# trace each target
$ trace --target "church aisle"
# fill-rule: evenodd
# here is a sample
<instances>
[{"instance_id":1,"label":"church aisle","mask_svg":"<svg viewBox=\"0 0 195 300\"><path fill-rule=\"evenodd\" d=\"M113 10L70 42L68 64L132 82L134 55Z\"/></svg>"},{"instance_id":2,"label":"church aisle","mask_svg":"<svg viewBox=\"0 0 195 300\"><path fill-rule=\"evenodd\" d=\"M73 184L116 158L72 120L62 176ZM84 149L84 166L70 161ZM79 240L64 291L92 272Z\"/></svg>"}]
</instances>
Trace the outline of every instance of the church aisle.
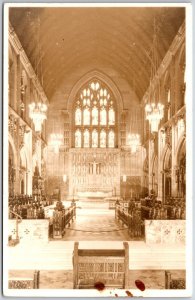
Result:
<instances>
[{"instance_id":1,"label":"church aisle","mask_svg":"<svg viewBox=\"0 0 195 300\"><path fill-rule=\"evenodd\" d=\"M77 208L77 213L76 220L71 224L69 228L66 228L66 232L62 240L69 241L99 241L97 240L106 241L122 241L129 240L128 233L126 227L122 227L121 223L117 223L115 219L115 211L107 209L99 209L94 207L93 209L83 208Z\"/></svg>"}]
</instances>

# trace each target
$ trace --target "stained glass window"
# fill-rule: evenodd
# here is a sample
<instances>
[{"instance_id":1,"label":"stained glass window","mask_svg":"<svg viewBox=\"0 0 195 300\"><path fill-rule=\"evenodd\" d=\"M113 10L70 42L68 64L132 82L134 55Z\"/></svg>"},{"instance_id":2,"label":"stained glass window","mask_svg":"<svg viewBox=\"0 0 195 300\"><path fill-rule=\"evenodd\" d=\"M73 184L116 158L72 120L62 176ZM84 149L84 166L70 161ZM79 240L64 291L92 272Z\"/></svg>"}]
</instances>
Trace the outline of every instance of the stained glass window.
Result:
<instances>
[{"instance_id":1,"label":"stained glass window","mask_svg":"<svg viewBox=\"0 0 195 300\"><path fill-rule=\"evenodd\" d=\"M76 148L81 147L81 131L77 129L75 133L75 146Z\"/></svg>"},{"instance_id":2,"label":"stained glass window","mask_svg":"<svg viewBox=\"0 0 195 300\"><path fill-rule=\"evenodd\" d=\"M92 125L98 125L98 111L97 107L94 107L92 110Z\"/></svg>"},{"instance_id":3,"label":"stained glass window","mask_svg":"<svg viewBox=\"0 0 195 300\"><path fill-rule=\"evenodd\" d=\"M107 123L107 113L105 108L102 108L100 112L100 125L106 125Z\"/></svg>"},{"instance_id":4,"label":"stained glass window","mask_svg":"<svg viewBox=\"0 0 195 300\"><path fill-rule=\"evenodd\" d=\"M108 147L113 148L114 146L114 144L115 140L114 142L115 135L113 131L110 131L108 137Z\"/></svg>"},{"instance_id":5,"label":"stained glass window","mask_svg":"<svg viewBox=\"0 0 195 300\"><path fill-rule=\"evenodd\" d=\"M84 132L84 147L89 147L89 131L87 128Z\"/></svg>"},{"instance_id":6,"label":"stained glass window","mask_svg":"<svg viewBox=\"0 0 195 300\"><path fill-rule=\"evenodd\" d=\"M106 148L106 134L105 130L101 130L100 135L100 147L104 148L105 146Z\"/></svg>"},{"instance_id":7,"label":"stained glass window","mask_svg":"<svg viewBox=\"0 0 195 300\"><path fill-rule=\"evenodd\" d=\"M74 133L75 131L74 146L77 147L115 147L116 141L115 129L116 123L116 107L114 98L111 91L109 89L104 83L96 79L90 81L82 87L79 91L76 96L74 112Z\"/></svg>"},{"instance_id":8,"label":"stained glass window","mask_svg":"<svg viewBox=\"0 0 195 300\"><path fill-rule=\"evenodd\" d=\"M98 134L97 130L93 130L92 133L92 147L98 147Z\"/></svg>"},{"instance_id":9,"label":"stained glass window","mask_svg":"<svg viewBox=\"0 0 195 300\"><path fill-rule=\"evenodd\" d=\"M111 109L110 107L109 112L109 125L114 125L115 123L115 113L112 107Z\"/></svg>"},{"instance_id":10,"label":"stained glass window","mask_svg":"<svg viewBox=\"0 0 195 300\"><path fill-rule=\"evenodd\" d=\"M81 125L81 109L77 108L75 114L75 124L77 125Z\"/></svg>"},{"instance_id":11,"label":"stained glass window","mask_svg":"<svg viewBox=\"0 0 195 300\"><path fill-rule=\"evenodd\" d=\"M86 125L90 125L90 112L88 108L85 108L83 114L83 124Z\"/></svg>"}]
</instances>

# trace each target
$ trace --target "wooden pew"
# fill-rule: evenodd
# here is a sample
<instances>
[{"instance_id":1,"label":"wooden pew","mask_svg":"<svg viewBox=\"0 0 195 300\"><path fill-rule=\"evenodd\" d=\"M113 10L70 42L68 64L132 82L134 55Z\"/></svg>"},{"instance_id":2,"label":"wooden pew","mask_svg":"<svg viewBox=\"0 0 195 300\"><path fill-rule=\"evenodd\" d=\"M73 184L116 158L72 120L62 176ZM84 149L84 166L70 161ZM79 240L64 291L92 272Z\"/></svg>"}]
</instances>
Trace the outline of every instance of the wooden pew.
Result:
<instances>
[{"instance_id":1,"label":"wooden pew","mask_svg":"<svg viewBox=\"0 0 195 300\"><path fill-rule=\"evenodd\" d=\"M117 221L121 221L122 223L122 225L126 225L128 230L128 233L130 237L142 237L144 234L144 224L141 218L141 210L137 209L133 211L132 210L132 214L128 213L126 209L121 206L120 204L116 204L115 213L115 217Z\"/></svg>"},{"instance_id":2,"label":"wooden pew","mask_svg":"<svg viewBox=\"0 0 195 300\"><path fill-rule=\"evenodd\" d=\"M129 246L127 242L123 242L123 249L79 249L79 243L75 242L74 246L73 261L73 283L74 289L91 289L95 288L95 283L102 283L107 288L116 288L123 289L128 288L129 257Z\"/></svg>"},{"instance_id":3,"label":"wooden pew","mask_svg":"<svg viewBox=\"0 0 195 300\"><path fill-rule=\"evenodd\" d=\"M8 288L11 289L39 289L40 275L40 271L35 271L32 278L9 278L8 284Z\"/></svg>"},{"instance_id":4,"label":"wooden pew","mask_svg":"<svg viewBox=\"0 0 195 300\"><path fill-rule=\"evenodd\" d=\"M69 226L70 226L71 221L73 222L76 217L76 204L73 204L68 208L61 211L59 211L55 210L53 214L53 238L61 238L64 236L66 227Z\"/></svg>"},{"instance_id":5,"label":"wooden pew","mask_svg":"<svg viewBox=\"0 0 195 300\"><path fill-rule=\"evenodd\" d=\"M183 289L187 288L184 286L186 286L185 279L183 278L174 278L173 280L172 275L170 271L165 271L165 289Z\"/></svg>"}]
</instances>

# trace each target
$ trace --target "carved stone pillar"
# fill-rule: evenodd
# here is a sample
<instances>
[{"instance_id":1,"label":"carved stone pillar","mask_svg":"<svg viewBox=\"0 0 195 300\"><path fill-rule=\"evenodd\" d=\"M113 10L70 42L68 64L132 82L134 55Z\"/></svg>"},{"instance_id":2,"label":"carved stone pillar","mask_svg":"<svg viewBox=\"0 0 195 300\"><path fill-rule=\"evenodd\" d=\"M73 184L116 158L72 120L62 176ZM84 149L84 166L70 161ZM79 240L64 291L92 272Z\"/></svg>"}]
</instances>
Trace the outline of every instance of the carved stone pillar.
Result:
<instances>
[{"instance_id":1,"label":"carved stone pillar","mask_svg":"<svg viewBox=\"0 0 195 300\"><path fill-rule=\"evenodd\" d=\"M17 58L17 70L16 74L17 72L16 83L17 81L16 90L16 102L17 100L16 109L18 114L20 115L20 109L21 93L21 68L20 55L18 55Z\"/></svg>"}]
</instances>

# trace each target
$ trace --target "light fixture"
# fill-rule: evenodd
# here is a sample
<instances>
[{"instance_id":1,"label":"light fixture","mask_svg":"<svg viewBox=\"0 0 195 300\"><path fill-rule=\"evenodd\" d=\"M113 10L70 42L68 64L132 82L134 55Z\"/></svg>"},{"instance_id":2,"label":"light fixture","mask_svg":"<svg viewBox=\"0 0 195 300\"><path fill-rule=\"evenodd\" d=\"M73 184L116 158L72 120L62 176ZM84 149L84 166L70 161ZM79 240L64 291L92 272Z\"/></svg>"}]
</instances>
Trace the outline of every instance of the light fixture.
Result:
<instances>
[{"instance_id":1,"label":"light fixture","mask_svg":"<svg viewBox=\"0 0 195 300\"><path fill-rule=\"evenodd\" d=\"M54 151L56 154L59 153L59 149L60 147L63 143L63 135L61 134L52 133L50 136L50 140L49 145L53 147Z\"/></svg>"},{"instance_id":2,"label":"light fixture","mask_svg":"<svg viewBox=\"0 0 195 300\"><path fill-rule=\"evenodd\" d=\"M140 144L140 135L138 134L129 134L127 139L127 143L129 147L130 146L132 154L133 153L135 153L136 152L138 147Z\"/></svg>"},{"instance_id":3,"label":"light fixture","mask_svg":"<svg viewBox=\"0 0 195 300\"><path fill-rule=\"evenodd\" d=\"M34 103L29 104L29 116L33 121L35 127L35 131L37 132L41 132L43 121L47 119L46 113L47 109L47 105L43 103L39 102L38 103L32 102Z\"/></svg>"},{"instance_id":4,"label":"light fixture","mask_svg":"<svg viewBox=\"0 0 195 300\"><path fill-rule=\"evenodd\" d=\"M160 121L163 118L164 114L164 105L160 103L149 103L145 105L146 121L147 119L150 123L151 128L151 132L158 132L158 129Z\"/></svg>"},{"instance_id":5,"label":"light fixture","mask_svg":"<svg viewBox=\"0 0 195 300\"><path fill-rule=\"evenodd\" d=\"M158 59L157 44L157 28L156 23L154 18L154 32L152 49L151 54L151 76L149 88L148 102L145 107L146 120L148 120L150 124L151 132L153 133L158 131L159 124L164 115L164 105L159 101L160 99L160 81L158 72L159 63ZM153 85L152 83L153 80Z\"/></svg>"}]
</instances>

